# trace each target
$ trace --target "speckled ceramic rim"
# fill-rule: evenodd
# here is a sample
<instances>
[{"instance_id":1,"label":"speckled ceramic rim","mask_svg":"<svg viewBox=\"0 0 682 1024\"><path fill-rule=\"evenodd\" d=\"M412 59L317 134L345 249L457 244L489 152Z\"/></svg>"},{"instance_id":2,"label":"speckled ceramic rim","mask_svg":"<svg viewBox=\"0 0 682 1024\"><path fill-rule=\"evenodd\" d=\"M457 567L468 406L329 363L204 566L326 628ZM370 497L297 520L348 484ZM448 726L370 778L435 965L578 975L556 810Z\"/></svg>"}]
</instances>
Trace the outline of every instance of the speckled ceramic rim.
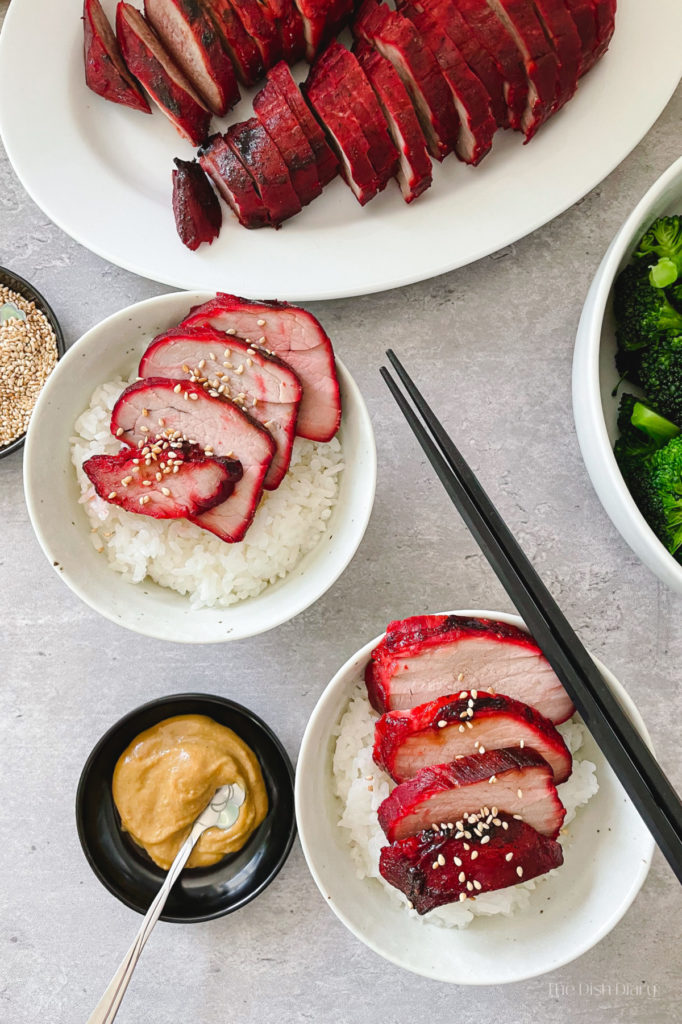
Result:
<instances>
[{"instance_id":1,"label":"speckled ceramic rim","mask_svg":"<svg viewBox=\"0 0 682 1024\"><path fill-rule=\"evenodd\" d=\"M0 286L6 287L20 294L25 298L36 303L36 304L48 319L54 331L59 361L65 352L65 343L60 324L54 312L49 304L39 291L26 280L7 268L0 266ZM20 449L25 442L26 432L7 445L0 446L0 458L7 456Z\"/></svg>"},{"instance_id":2,"label":"speckled ceramic rim","mask_svg":"<svg viewBox=\"0 0 682 1024\"><path fill-rule=\"evenodd\" d=\"M372 650L386 635L382 634L367 643L348 659L325 688L309 719L301 744L296 777L296 810L301 846L311 874L326 903L347 928L363 943L383 958L408 971L443 982L466 985L513 983L530 979L544 973L530 966L522 975L500 982L491 977L484 982L461 976L454 980L436 971L430 972L415 967L411 961L410 950L406 948L402 956L390 954L355 925L329 893L324 877L331 869L324 851L317 847L314 838L316 808L311 806L304 793L305 781L312 771L316 752L324 742L318 733L318 720L323 720L329 708L340 704L342 693L347 704L349 680L355 682L368 662ZM552 966L553 971L578 958L604 938L622 918L633 902L648 875L655 847L654 839L648 835L648 842L641 851L629 889L617 911L595 928L583 944L572 949ZM592 656L605 681L652 751L651 739L639 712L623 686L599 659ZM513 625L527 632L524 622L519 616L503 612L475 609L433 613L496 620ZM330 780L325 777L320 783L327 786Z\"/></svg>"},{"instance_id":3,"label":"speckled ceramic rim","mask_svg":"<svg viewBox=\"0 0 682 1024\"><path fill-rule=\"evenodd\" d=\"M132 910L142 913L139 907L125 897L119 889L101 871L88 846L84 833L81 809L84 791L88 783L91 770L106 743L124 727L148 710L167 707L169 718L173 713L174 705L186 701L207 702L206 714L210 711L210 704L216 702L231 711L235 711L246 717L265 734L280 755L292 790L295 782L294 768L287 752L274 731L255 713L243 705L218 695L189 692L169 695L150 701L130 711L109 728L97 742L87 759L80 775L75 802L75 809L78 835L82 850L94 874L108 891ZM162 913L160 920L172 923L191 924L217 919L240 909L263 892L280 872L289 856L297 831L296 818L293 813L288 835L279 857L268 877L245 898L236 904L214 913L179 918Z\"/></svg>"}]
</instances>

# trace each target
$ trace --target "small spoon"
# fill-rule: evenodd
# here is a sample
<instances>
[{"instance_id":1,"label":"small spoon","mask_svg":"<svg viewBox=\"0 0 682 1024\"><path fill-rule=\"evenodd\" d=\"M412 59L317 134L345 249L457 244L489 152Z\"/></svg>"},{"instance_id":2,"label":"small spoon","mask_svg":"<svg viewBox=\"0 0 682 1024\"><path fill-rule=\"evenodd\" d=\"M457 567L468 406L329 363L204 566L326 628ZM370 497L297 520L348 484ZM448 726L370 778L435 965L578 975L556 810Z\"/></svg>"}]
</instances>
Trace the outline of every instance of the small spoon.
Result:
<instances>
[{"instance_id":1,"label":"small spoon","mask_svg":"<svg viewBox=\"0 0 682 1024\"><path fill-rule=\"evenodd\" d=\"M202 834L211 827L227 830L236 822L245 799L245 794L242 788L237 784L224 786L217 789L210 803L195 821L189 835L178 852L160 889L145 916L137 935L97 1006L86 1024L112 1024L117 1013L135 967L152 930L161 914L171 889L184 867L195 845Z\"/></svg>"}]
</instances>

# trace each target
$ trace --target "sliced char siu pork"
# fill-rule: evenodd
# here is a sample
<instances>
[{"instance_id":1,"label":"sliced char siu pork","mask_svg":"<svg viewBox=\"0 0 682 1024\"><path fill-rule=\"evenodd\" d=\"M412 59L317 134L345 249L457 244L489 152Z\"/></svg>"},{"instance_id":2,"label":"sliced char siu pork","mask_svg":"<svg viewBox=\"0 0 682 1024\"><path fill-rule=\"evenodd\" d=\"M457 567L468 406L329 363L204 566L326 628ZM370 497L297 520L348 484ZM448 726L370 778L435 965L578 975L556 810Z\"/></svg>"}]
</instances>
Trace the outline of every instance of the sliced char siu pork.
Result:
<instances>
[{"instance_id":1,"label":"sliced char siu pork","mask_svg":"<svg viewBox=\"0 0 682 1024\"><path fill-rule=\"evenodd\" d=\"M379 719L375 727L374 759L397 783L412 778L422 767L454 761L458 757L501 748L523 747L535 749L551 766L556 786L567 780L572 770L572 757L563 739L554 726L534 709L523 703L502 695L479 694L475 697L468 692L463 696L445 696L412 709L388 712Z\"/></svg>"},{"instance_id":2,"label":"sliced char siu pork","mask_svg":"<svg viewBox=\"0 0 682 1024\"><path fill-rule=\"evenodd\" d=\"M264 0L276 19L281 40L283 58L291 66L304 57L306 49L306 44L303 20L301 15L293 0Z\"/></svg>"},{"instance_id":3,"label":"sliced char siu pork","mask_svg":"<svg viewBox=\"0 0 682 1024\"><path fill-rule=\"evenodd\" d=\"M185 76L169 55L158 38L137 9L122 0L117 6L116 21L117 37L127 66L178 131L194 145L198 147L208 134L211 114Z\"/></svg>"},{"instance_id":4,"label":"sliced char siu pork","mask_svg":"<svg viewBox=\"0 0 682 1024\"><path fill-rule=\"evenodd\" d=\"M282 46L278 28L267 7L263 6L258 0L231 0L232 6L236 11L247 33L254 41L259 50L265 69L271 67L282 58Z\"/></svg>"},{"instance_id":5,"label":"sliced char siu pork","mask_svg":"<svg viewBox=\"0 0 682 1024\"><path fill-rule=\"evenodd\" d=\"M218 293L216 297L198 307L193 308L181 326L193 326L207 324L230 335L235 334L248 340L283 360L297 376L303 389L296 427L297 435L321 442L329 441L336 434L341 420L341 400L332 346L329 338L317 319L304 309L279 302L253 302L227 293Z\"/></svg>"},{"instance_id":6,"label":"sliced char siu pork","mask_svg":"<svg viewBox=\"0 0 682 1024\"><path fill-rule=\"evenodd\" d=\"M221 117L238 102L240 95L233 66L221 43L219 35L212 21L197 0L144 0L145 16L168 51L212 112Z\"/></svg>"},{"instance_id":7,"label":"sliced char siu pork","mask_svg":"<svg viewBox=\"0 0 682 1024\"><path fill-rule=\"evenodd\" d=\"M314 59L322 50L327 42L334 38L349 17L354 7L354 0L294 0L302 19L306 49L305 54L308 61L312 63Z\"/></svg>"},{"instance_id":8,"label":"sliced char siu pork","mask_svg":"<svg viewBox=\"0 0 682 1024\"><path fill-rule=\"evenodd\" d=\"M549 42L537 17L531 0L487 0L488 5L499 19L517 45L528 82L528 103L522 119L522 126L527 142L555 110L558 99L558 63L555 51Z\"/></svg>"},{"instance_id":9,"label":"sliced char siu pork","mask_svg":"<svg viewBox=\"0 0 682 1024\"><path fill-rule=\"evenodd\" d=\"M338 161L328 144L322 129L311 112L291 74L289 69L283 61L268 72L268 83L274 86L286 102L291 112L298 122L311 147L316 159L319 182L322 187L329 183L338 173Z\"/></svg>"},{"instance_id":10,"label":"sliced char siu pork","mask_svg":"<svg viewBox=\"0 0 682 1024\"><path fill-rule=\"evenodd\" d=\"M454 149L458 131L458 119L450 90L431 51L425 46L413 24L399 13L391 10L384 3L378 4L373 0L364 0L353 25L353 32L356 38L366 41L391 62L410 95L424 132L430 154L439 161Z\"/></svg>"},{"instance_id":11,"label":"sliced char siu pork","mask_svg":"<svg viewBox=\"0 0 682 1024\"><path fill-rule=\"evenodd\" d=\"M475 897L481 893L505 888L537 877L563 864L563 850L558 842L540 834L524 822L500 812L499 816L486 815L483 820L489 827L482 832L487 841L473 831L470 840L455 838L454 829L427 830L400 840L381 850L379 868L383 878L406 895L417 912L422 915L437 907Z\"/></svg>"},{"instance_id":12,"label":"sliced char siu pork","mask_svg":"<svg viewBox=\"0 0 682 1024\"><path fill-rule=\"evenodd\" d=\"M364 676L370 701L377 711L411 708L442 696L469 690L499 692L535 708L555 725L569 719L575 709L568 695L540 649L528 635L515 627L502 622L453 616L415 616L389 624L386 635L373 651Z\"/></svg>"},{"instance_id":13,"label":"sliced char siu pork","mask_svg":"<svg viewBox=\"0 0 682 1024\"><path fill-rule=\"evenodd\" d=\"M485 48L495 63L498 71L504 82L504 95L508 111L508 124L512 129L523 131L525 122L532 121L532 113L529 108L528 82L518 46L501 21L488 5L487 0L452 0L468 25L470 32L481 47Z\"/></svg>"},{"instance_id":14,"label":"sliced char siu pork","mask_svg":"<svg viewBox=\"0 0 682 1024\"><path fill-rule=\"evenodd\" d=\"M581 56L579 68L579 76L583 75L591 66L597 47L597 28L593 0L564 0L565 5L575 25L581 41Z\"/></svg>"},{"instance_id":15,"label":"sliced char siu pork","mask_svg":"<svg viewBox=\"0 0 682 1024\"><path fill-rule=\"evenodd\" d=\"M254 112L269 135L277 146L287 165L293 186L303 207L322 193L315 154L303 130L276 86L269 80L256 96L253 102Z\"/></svg>"},{"instance_id":16,"label":"sliced char siu pork","mask_svg":"<svg viewBox=\"0 0 682 1024\"><path fill-rule=\"evenodd\" d=\"M450 89L459 121L459 130L455 147L456 155L465 163L477 165L490 150L497 125L492 113L489 97L479 78L473 73L446 31L427 9L419 10L417 6L407 3L400 7L401 13L412 21L424 42L438 62L442 74Z\"/></svg>"},{"instance_id":17,"label":"sliced char siu pork","mask_svg":"<svg viewBox=\"0 0 682 1024\"><path fill-rule=\"evenodd\" d=\"M480 81L487 93L493 115L498 127L509 127L509 113L505 98L505 83L496 63L486 48L480 45L477 38L456 6L454 0L412 0L412 4L418 11L428 11L430 16L449 37L457 48L473 73ZM402 10L402 3L398 2L398 8Z\"/></svg>"},{"instance_id":18,"label":"sliced char siu pork","mask_svg":"<svg viewBox=\"0 0 682 1024\"><path fill-rule=\"evenodd\" d=\"M379 187L383 189L396 172L398 164L398 152L391 139L385 118L374 93L355 55L339 43L333 42L325 51L318 61L320 73L324 68L335 81L350 103L353 113L360 125L369 145L369 155L370 161L379 178Z\"/></svg>"},{"instance_id":19,"label":"sliced char siu pork","mask_svg":"<svg viewBox=\"0 0 682 1024\"><path fill-rule=\"evenodd\" d=\"M535 750L514 748L494 750L461 758L451 763L422 768L413 779L399 784L380 805L377 812L379 823L390 842L414 835L436 823L453 823L456 827L455 837L472 840L480 811L516 815L541 834L555 839L558 835L566 813L557 793L550 766ZM472 822L466 822L471 815L475 816Z\"/></svg>"},{"instance_id":20,"label":"sliced char siu pork","mask_svg":"<svg viewBox=\"0 0 682 1024\"><path fill-rule=\"evenodd\" d=\"M617 6L617 0L591 0L594 12L596 25L596 46L594 54L588 62L587 70L602 57L608 48L615 28L615 18Z\"/></svg>"},{"instance_id":21,"label":"sliced char siu pork","mask_svg":"<svg viewBox=\"0 0 682 1024\"><path fill-rule=\"evenodd\" d=\"M279 359L251 346L241 338L226 335L209 326L174 328L157 336L143 355L138 372L141 377L161 377L184 380L199 384L214 398L225 397L236 403L270 432L276 444L276 451L264 481L265 489L272 490L279 486L289 467L295 434L296 419L302 391L300 383L292 370Z\"/></svg>"},{"instance_id":22,"label":"sliced char siu pork","mask_svg":"<svg viewBox=\"0 0 682 1024\"><path fill-rule=\"evenodd\" d=\"M172 203L176 227L179 236L185 246L194 252L203 243L211 244L219 234L222 221L222 213L218 199L202 168L194 161L185 161L175 158L176 169L172 173Z\"/></svg>"},{"instance_id":23,"label":"sliced char siu pork","mask_svg":"<svg viewBox=\"0 0 682 1024\"><path fill-rule=\"evenodd\" d=\"M87 85L92 91L106 99L146 113L152 113L149 104L138 84L129 71L124 61L115 35L98 0L85 0L83 8L85 78Z\"/></svg>"},{"instance_id":24,"label":"sliced char siu pork","mask_svg":"<svg viewBox=\"0 0 682 1024\"><path fill-rule=\"evenodd\" d=\"M156 436L165 437L175 443L185 441L196 444L211 455L238 459L242 466L243 475L226 501L199 515L190 517L193 522L229 543L241 541L252 521L262 494L263 482L275 452L275 444L269 432L231 401L210 397L200 385L164 378L147 378L127 386L112 411L111 432L124 443L143 452L149 438Z\"/></svg>"},{"instance_id":25,"label":"sliced char siu pork","mask_svg":"<svg viewBox=\"0 0 682 1024\"><path fill-rule=\"evenodd\" d=\"M285 220L300 212L302 206L297 194L293 187L287 166L279 150L257 118L231 125L224 138L252 177L263 204L267 211L270 224L277 227Z\"/></svg>"},{"instance_id":26,"label":"sliced char siu pork","mask_svg":"<svg viewBox=\"0 0 682 1024\"><path fill-rule=\"evenodd\" d=\"M101 498L128 511L158 519L187 518L198 515L227 500L242 475L242 466L237 460L206 455L196 446L184 444L179 448L172 448L167 440L162 440L146 458L127 447L115 455L94 455L83 464L83 469Z\"/></svg>"},{"instance_id":27,"label":"sliced char siu pork","mask_svg":"<svg viewBox=\"0 0 682 1024\"><path fill-rule=\"evenodd\" d=\"M362 207L377 195L381 187L381 180L371 161L369 143L353 110L353 105L343 89L340 68L328 66L323 56L312 67L303 88L309 105L326 131L329 140L339 159L341 174Z\"/></svg>"},{"instance_id":28,"label":"sliced char siu pork","mask_svg":"<svg viewBox=\"0 0 682 1024\"><path fill-rule=\"evenodd\" d=\"M211 18L219 34L224 47L232 62L239 80L246 86L252 86L264 76L265 69L261 55L255 43L246 31L241 20L229 0L201 0L203 8Z\"/></svg>"},{"instance_id":29,"label":"sliced char siu pork","mask_svg":"<svg viewBox=\"0 0 682 1024\"><path fill-rule=\"evenodd\" d=\"M210 177L219 193L229 205L243 226L250 229L262 228L270 224L269 216L251 175L221 134L217 134L208 139L199 151L198 158L199 164Z\"/></svg>"},{"instance_id":30,"label":"sliced char siu pork","mask_svg":"<svg viewBox=\"0 0 682 1024\"><path fill-rule=\"evenodd\" d=\"M387 123L390 133L399 155L399 162L396 175L403 197L408 204L429 188L432 182L432 168L423 133L409 96L393 65L377 51L361 40L356 46L356 55L361 67L374 91Z\"/></svg>"},{"instance_id":31,"label":"sliced char siu pork","mask_svg":"<svg viewBox=\"0 0 682 1024\"><path fill-rule=\"evenodd\" d=\"M576 27L565 5L563 0L533 0L533 5L547 37L556 52L558 63L558 85L555 109L560 109L574 94L577 87L581 55L581 41Z\"/></svg>"}]
</instances>

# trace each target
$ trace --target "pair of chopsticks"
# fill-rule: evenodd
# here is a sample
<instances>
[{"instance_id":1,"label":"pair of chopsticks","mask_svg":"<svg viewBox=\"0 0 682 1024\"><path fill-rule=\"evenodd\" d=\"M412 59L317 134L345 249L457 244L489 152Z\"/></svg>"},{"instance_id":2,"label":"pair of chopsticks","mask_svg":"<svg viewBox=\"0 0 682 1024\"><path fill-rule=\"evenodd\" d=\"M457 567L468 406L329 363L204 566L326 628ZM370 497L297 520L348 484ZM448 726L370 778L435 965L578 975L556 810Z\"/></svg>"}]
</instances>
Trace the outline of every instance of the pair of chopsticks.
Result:
<instances>
[{"instance_id":1,"label":"pair of chopsticks","mask_svg":"<svg viewBox=\"0 0 682 1024\"><path fill-rule=\"evenodd\" d=\"M597 667L483 489L474 474L392 350L386 353L413 404L409 403L388 369L381 367L381 374L437 475L523 619L531 634L561 681L598 745L678 878L682 883L682 803L654 757L610 690Z\"/></svg>"}]
</instances>

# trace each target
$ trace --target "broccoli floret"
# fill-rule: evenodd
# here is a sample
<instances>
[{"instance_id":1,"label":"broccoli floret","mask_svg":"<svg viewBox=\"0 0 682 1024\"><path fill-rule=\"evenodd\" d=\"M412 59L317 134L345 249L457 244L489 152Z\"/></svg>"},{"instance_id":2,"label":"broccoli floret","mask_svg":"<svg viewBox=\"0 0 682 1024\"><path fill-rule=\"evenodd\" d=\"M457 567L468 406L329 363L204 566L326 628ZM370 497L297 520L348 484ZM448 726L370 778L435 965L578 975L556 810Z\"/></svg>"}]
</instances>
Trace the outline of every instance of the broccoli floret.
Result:
<instances>
[{"instance_id":1,"label":"broccoli floret","mask_svg":"<svg viewBox=\"0 0 682 1024\"><path fill-rule=\"evenodd\" d=\"M633 493L643 514L658 537L668 550L680 560L682 544L682 435L671 440L667 444L639 462L639 470L634 480L635 485ZM629 472L634 473L633 466L628 466ZM626 477L629 487L631 481Z\"/></svg>"},{"instance_id":2,"label":"broccoli floret","mask_svg":"<svg viewBox=\"0 0 682 1024\"><path fill-rule=\"evenodd\" d=\"M639 382L653 405L661 414L677 423L682 423L682 334L675 336L664 336L642 352L638 373Z\"/></svg>"},{"instance_id":3,"label":"broccoli floret","mask_svg":"<svg viewBox=\"0 0 682 1024\"><path fill-rule=\"evenodd\" d=\"M616 280L614 290L614 308L617 324L617 339L621 347L630 350L641 349L657 340L660 334L669 333L682 334L682 315L669 302L664 291L651 285L647 268L642 263L630 265L623 270Z\"/></svg>"},{"instance_id":4,"label":"broccoli floret","mask_svg":"<svg viewBox=\"0 0 682 1024\"><path fill-rule=\"evenodd\" d=\"M623 471L625 461L633 459L637 461L653 453L673 435L669 434L664 439L659 436L654 437L640 426L642 411L650 417L657 417L656 413L645 405L632 394L624 393L621 397L619 405L617 425L620 435L614 447L617 460ZM663 419L663 423L669 422Z\"/></svg>"},{"instance_id":5,"label":"broccoli floret","mask_svg":"<svg viewBox=\"0 0 682 1024\"><path fill-rule=\"evenodd\" d=\"M656 288L665 288L673 284L682 272L682 218L678 216L659 217L650 227L643 237L635 254L635 258L644 260L650 269L650 283ZM659 257L655 263L651 258L655 256Z\"/></svg>"}]
</instances>

